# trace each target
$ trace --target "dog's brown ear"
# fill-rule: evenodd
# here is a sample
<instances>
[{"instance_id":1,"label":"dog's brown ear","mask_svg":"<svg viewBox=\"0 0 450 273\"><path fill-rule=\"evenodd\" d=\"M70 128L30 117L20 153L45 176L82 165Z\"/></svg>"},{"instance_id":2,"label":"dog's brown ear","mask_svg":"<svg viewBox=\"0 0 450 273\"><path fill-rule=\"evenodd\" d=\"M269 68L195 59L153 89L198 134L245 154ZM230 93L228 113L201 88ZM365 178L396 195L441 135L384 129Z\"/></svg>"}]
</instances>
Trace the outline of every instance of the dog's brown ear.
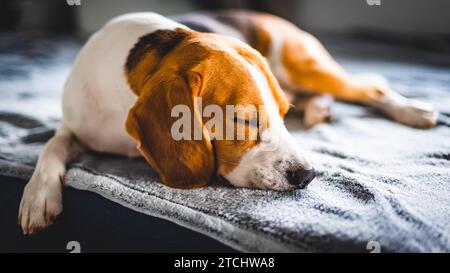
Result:
<instances>
[{"instance_id":1,"label":"dog's brown ear","mask_svg":"<svg viewBox=\"0 0 450 273\"><path fill-rule=\"evenodd\" d=\"M137 142L138 149L148 162L159 174L166 185L177 188L195 188L205 186L211 178L215 170L213 150L206 128L204 128L197 104L197 96L200 92L201 78L197 73L182 78L177 75L158 77L153 76L141 92L133 108L129 111L126 123L126 130ZM171 117L172 108L178 105L182 105L190 110L191 119L190 139L174 140L179 137L172 135L172 126L179 117ZM201 139L195 141L194 134L194 128L200 128Z\"/></svg>"}]
</instances>

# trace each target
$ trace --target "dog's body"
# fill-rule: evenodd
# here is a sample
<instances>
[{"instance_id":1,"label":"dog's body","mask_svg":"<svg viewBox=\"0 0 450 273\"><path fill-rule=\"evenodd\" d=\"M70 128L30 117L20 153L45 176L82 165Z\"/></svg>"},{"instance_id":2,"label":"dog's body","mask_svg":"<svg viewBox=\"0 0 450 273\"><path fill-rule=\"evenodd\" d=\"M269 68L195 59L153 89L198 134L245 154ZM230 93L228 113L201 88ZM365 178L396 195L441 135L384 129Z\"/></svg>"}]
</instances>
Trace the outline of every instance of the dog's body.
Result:
<instances>
[{"instance_id":1,"label":"dog's body","mask_svg":"<svg viewBox=\"0 0 450 273\"><path fill-rule=\"evenodd\" d=\"M329 55L316 39L280 18L269 15L249 12L225 12L221 13L201 13L175 17L175 21L153 13L138 13L125 15L114 19L90 38L79 54L65 87L63 101L63 124L41 153L33 176L25 189L20 208L19 221L25 233L31 233L50 224L55 216L61 212L61 190L66 164L80 152L86 149L129 156L143 156L160 175L164 183L172 187L191 188L205 185L214 173L218 173L236 186L283 190L306 186L315 176L310 164L283 125L282 118L292 103L304 112L304 121L309 126L326 121L330 116L329 107L330 95L338 99L374 106L399 122L415 127L433 127L436 122L436 113L427 105L404 98L387 87L375 86L352 79ZM197 118L196 97L204 97L203 104L229 104L264 105L267 111L264 121L269 128L257 128L264 139L282 144L275 150L266 149L271 146L263 141L218 141L209 139L209 132L202 128L203 140L179 143L168 140L169 108L181 103L188 104L200 124L203 118ZM278 82L288 92L283 94ZM247 123L245 130L253 129Z\"/></svg>"}]
</instances>

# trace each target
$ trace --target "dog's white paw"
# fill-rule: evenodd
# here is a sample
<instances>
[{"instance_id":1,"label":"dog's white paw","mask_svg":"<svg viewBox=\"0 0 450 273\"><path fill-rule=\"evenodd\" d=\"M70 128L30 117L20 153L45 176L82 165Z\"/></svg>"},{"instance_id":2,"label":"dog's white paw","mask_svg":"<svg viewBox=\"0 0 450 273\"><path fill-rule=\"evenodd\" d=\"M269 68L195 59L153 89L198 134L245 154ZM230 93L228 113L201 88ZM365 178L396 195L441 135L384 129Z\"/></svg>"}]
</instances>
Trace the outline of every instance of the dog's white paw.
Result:
<instances>
[{"instance_id":1,"label":"dog's white paw","mask_svg":"<svg viewBox=\"0 0 450 273\"><path fill-rule=\"evenodd\" d=\"M52 224L56 216L62 212L62 194L61 190L62 186L58 177L58 181L52 181L49 183L44 182L38 175L32 177L30 181L25 187L19 210L18 222L21 226L24 234L29 235L34 233Z\"/></svg>"},{"instance_id":2,"label":"dog's white paw","mask_svg":"<svg viewBox=\"0 0 450 273\"><path fill-rule=\"evenodd\" d=\"M305 107L304 112L303 122L305 126L309 128L321 123L331 122L333 118L331 111L331 106L334 100L331 96L317 96L309 99Z\"/></svg>"},{"instance_id":3,"label":"dog's white paw","mask_svg":"<svg viewBox=\"0 0 450 273\"><path fill-rule=\"evenodd\" d=\"M417 101L411 100L407 105L398 109L395 114L395 119L403 124L408 125L413 127L426 128L430 128L436 126L438 117L438 112L434 110L432 106L429 104Z\"/></svg>"},{"instance_id":4,"label":"dog's white paw","mask_svg":"<svg viewBox=\"0 0 450 273\"><path fill-rule=\"evenodd\" d=\"M438 112L434 109L432 105L427 103L411 99L408 99L396 94L393 94L383 99L383 101L380 107L385 113L395 120L401 123L412 127L423 128L430 128L436 126L438 117Z\"/></svg>"}]
</instances>

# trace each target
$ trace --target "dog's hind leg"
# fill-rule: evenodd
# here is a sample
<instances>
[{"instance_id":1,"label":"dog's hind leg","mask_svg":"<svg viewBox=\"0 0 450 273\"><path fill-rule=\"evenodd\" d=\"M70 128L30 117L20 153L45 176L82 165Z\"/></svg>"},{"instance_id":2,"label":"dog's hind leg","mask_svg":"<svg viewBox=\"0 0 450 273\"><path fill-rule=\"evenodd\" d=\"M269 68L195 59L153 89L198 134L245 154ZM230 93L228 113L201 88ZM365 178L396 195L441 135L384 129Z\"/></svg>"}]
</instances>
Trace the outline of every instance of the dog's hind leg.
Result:
<instances>
[{"instance_id":1,"label":"dog's hind leg","mask_svg":"<svg viewBox=\"0 0 450 273\"><path fill-rule=\"evenodd\" d=\"M421 128L429 128L437 125L439 113L435 111L432 105L418 100L406 98L391 88L386 80L381 76L374 74L354 76L352 79L357 89L370 91L375 90L379 95L364 103L379 110L394 120L409 126Z\"/></svg>"},{"instance_id":2,"label":"dog's hind leg","mask_svg":"<svg viewBox=\"0 0 450 273\"><path fill-rule=\"evenodd\" d=\"M266 15L260 18L260 27L261 37L271 37L267 40L271 44L260 48L255 44L256 48L266 56L272 70L282 86L288 90L301 93L307 92L311 93L328 94L339 100L354 102L375 107L391 118L406 125L425 128L432 127L436 125L438 115L431 105L404 97L387 86L380 86L374 85L369 82L360 81L349 75L331 56L317 39L311 35L299 29L294 25L278 17Z\"/></svg>"},{"instance_id":3,"label":"dog's hind leg","mask_svg":"<svg viewBox=\"0 0 450 273\"><path fill-rule=\"evenodd\" d=\"M66 164L80 154L84 149L69 129L63 124L56 132L54 136L47 142L40 154L33 174L29 182L25 187L19 210L18 221L22 228L24 234L32 234L41 229L46 227L51 224L56 216L62 212L62 189L64 178L66 171Z\"/></svg>"}]
</instances>

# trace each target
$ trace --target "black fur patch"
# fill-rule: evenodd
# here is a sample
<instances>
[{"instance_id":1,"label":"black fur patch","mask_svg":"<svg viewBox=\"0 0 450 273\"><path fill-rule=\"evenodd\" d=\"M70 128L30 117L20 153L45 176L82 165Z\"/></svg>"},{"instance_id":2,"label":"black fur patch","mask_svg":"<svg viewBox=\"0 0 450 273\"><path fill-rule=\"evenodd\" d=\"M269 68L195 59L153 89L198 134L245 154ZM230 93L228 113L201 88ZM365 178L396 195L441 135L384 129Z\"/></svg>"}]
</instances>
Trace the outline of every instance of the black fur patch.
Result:
<instances>
[{"instance_id":1,"label":"black fur patch","mask_svg":"<svg viewBox=\"0 0 450 273\"><path fill-rule=\"evenodd\" d=\"M183 18L179 18L175 17L174 19L179 23L180 23L195 31L200 32L210 33L214 32L212 28L211 27L206 25L204 22L196 21L195 19Z\"/></svg>"},{"instance_id":2,"label":"black fur patch","mask_svg":"<svg viewBox=\"0 0 450 273\"><path fill-rule=\"evenodd\" d=\"M258 29L254 22L251 20L252 12L218 12L216 13L211 13L210 16L219 22L237 30L243 35L247 43L252 46L257 43L258 38L257 33L258 33Z\"/></svg>"},{"instance_id":3,"label":"black fur patch","mask_svg":"<svg viewBox=\"0 0 450 273\"><path fill-rule=\"evenodd\" d=\"M229 11L217 12L210 11L206 12L195 13L190 15L172 16L172 19L188 27L193 30L200 32L213 33L221 33L214 25L208 25L208 21L203 19L205 16L219 24L224 25L235 30L241 34L242 34L246 42L251 46L258 43L258 29L257 27L251 18L253 14L252 12L244 12ZM234 38L240 38L239 36Z\"/></svg>"},{"instance_id":4,"label":"black fur patch","mask_svg":"<svg viewBox=\"0 0 450 273\"><path fill-rule=\"evenodd\" d=\"M180 29L174 30L158 30L154 32L141 37L131 50L127 58L126 64L126 68L130 71L138 64L142 57L144 57L149 51L156 50L157 55L162 58L167 54L181 42L187 37L188 33L184 30Z\"/></svg>"}]
</instances>

